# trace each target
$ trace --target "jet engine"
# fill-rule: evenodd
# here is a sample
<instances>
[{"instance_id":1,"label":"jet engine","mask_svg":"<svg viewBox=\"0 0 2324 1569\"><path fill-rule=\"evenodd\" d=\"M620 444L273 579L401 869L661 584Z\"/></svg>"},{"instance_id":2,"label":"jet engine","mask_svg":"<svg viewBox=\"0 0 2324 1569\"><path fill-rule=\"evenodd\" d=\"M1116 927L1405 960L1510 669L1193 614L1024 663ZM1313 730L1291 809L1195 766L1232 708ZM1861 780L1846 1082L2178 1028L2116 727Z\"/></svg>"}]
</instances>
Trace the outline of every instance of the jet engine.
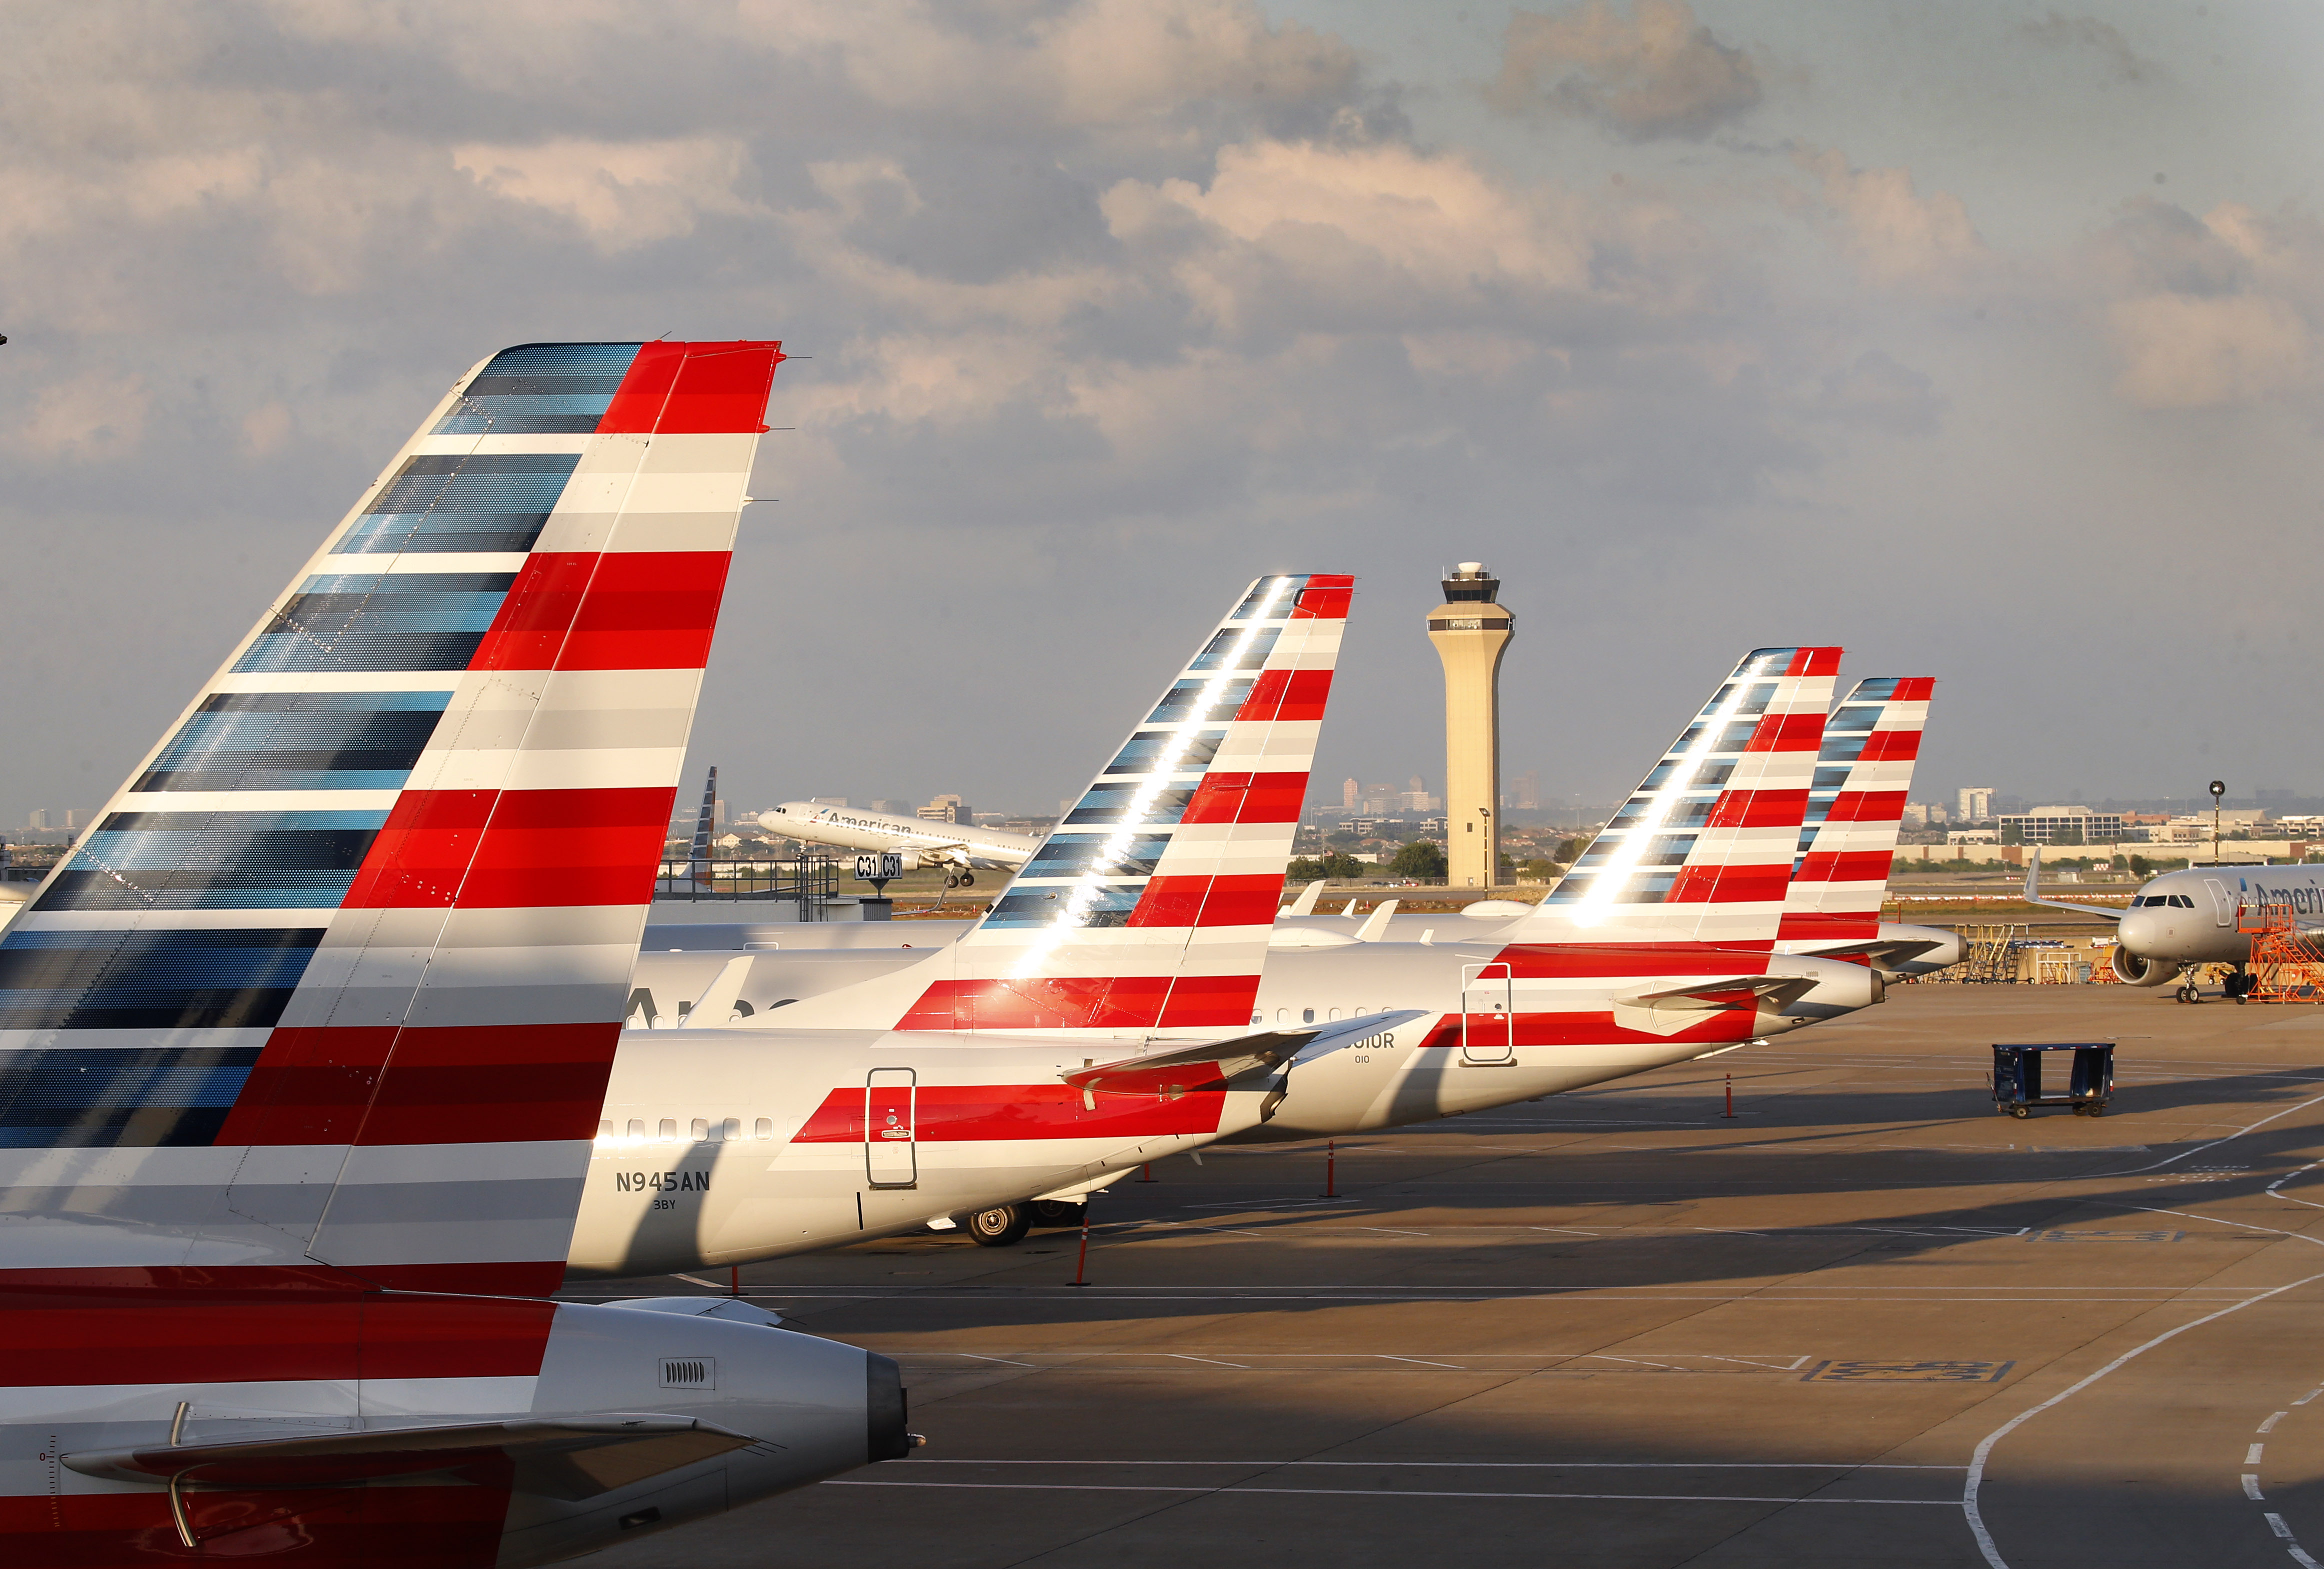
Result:
<instances>
[{"instance_id":1,"label":"jet engine","mask_svg":"<svg viewBox=\"0 0 2324 1569\"><path fill-rule=\"evenodd\" d=\"M2181 972L2177 964L2155 958L2143 957L2132 952L2127 946L2117 945L2113 951L2110 965L2116 977L2126 984L2142 987L2160 986L2175 981Z\"/></svg>"}]
</instances>

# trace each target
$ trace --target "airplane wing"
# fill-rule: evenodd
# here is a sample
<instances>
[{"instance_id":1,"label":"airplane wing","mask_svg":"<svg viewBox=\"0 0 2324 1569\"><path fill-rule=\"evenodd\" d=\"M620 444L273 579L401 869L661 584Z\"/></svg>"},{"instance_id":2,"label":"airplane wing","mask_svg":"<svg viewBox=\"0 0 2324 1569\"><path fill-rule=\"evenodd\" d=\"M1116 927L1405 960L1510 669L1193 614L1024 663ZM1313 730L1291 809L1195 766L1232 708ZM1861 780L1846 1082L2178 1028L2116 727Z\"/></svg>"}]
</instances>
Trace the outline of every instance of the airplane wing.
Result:
<instances>
[{"instance_id":1,"label":"airplane wing","mask_svg":"<svg viewBox=\"0 0 2324 1569\"><path fill-rule=\"evenodd\" d=\"M584 1500L757 1442L744 1435L689 1417L661 1415L607 1414L562 1418L531 1418L64 1454L61 1463L79 1473L111 1480L251 1491L353 1485L378 1479L453 1470L503 1456L514 1463L513 1490L568 1501Z\"/></svg>"},{"instance_id":2,"label":"airplane wing","mask_svg":"<svg viewBox=\"0 0 2324 1569\"><path fill-rule=\"evenodd\" d=\"M1748 992L1763 1005L1771 1002L1780 1009L1814 988L1817 980L1811 976L1760 976L1726 977L1679 988L1632 993L1617 999L1618 1002L1677 1011L1710 1011L1732 1006L1739 993Z\"/></svg>"},{"instance_id":3,"label":"airplane wing","mask_svg":"<svg viewBox=\"0 0 2324 1569\"><path fill-rule=\"evenodd\" d=\"M2030 904L2080 913L2118 922L2125 912L2121 909L2070 903L2043 898L2039 891L2040 848L2037 844L2029 860L2023 897Z\"/></svg>"},{"instance_id":4,"label":"airplane wing","mask_svg":"<svg viewBox=\"0 0 2324 1569\"><path fill-rule=\"evenodd\" d=\"M1314 1057L1426 1016L1423 1011L1401 1011L1315 1025L1280 1029L1091 1066L1060 1075L1066 1084L1087 1094L1100 1088L1127 1090L1148 1087L1143 1081L1170 1076L1189 1066L1214 1066L1217 1077L1231 1082Z\"/></svg>"}]
</instances>

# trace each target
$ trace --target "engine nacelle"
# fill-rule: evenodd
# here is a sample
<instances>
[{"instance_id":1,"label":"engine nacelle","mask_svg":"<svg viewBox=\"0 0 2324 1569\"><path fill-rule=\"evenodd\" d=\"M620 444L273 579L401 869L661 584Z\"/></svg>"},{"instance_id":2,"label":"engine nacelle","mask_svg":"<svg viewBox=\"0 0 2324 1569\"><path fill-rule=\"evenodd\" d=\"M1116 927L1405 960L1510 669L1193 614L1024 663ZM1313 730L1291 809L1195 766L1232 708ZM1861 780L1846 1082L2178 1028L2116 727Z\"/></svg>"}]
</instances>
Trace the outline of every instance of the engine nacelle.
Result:
<instances>
[{"instance_id":1,"label":"engine nacelle","mask_svg":"<svg viewBox=\"0 0 2324 1569\"><path fill-rule=\"evenodd\" d=\"M1813 988L1782 1009L1782 1017L1794 1024L1838 1017L1879 1002L1885 1000L1885 984L1879 974L1865 964L1846 960L1804 955L1777 955L1766 961L1768 974L1812 978L1816 983Z\"/></svg>"},{"instance_id":2,"label":"engine nacelle","mask_svg":"<svg viewBox=\"0 0 2324 1569\"><path fill-rule=\"evenodd\" d=\"M2174 982L2181 971L2178 964L2155 958L2140 956L2118 943L2113 951L2109 963L2115 976L2125 984L2141 987L2161 986Z\"/></svg>"}]
</instances>

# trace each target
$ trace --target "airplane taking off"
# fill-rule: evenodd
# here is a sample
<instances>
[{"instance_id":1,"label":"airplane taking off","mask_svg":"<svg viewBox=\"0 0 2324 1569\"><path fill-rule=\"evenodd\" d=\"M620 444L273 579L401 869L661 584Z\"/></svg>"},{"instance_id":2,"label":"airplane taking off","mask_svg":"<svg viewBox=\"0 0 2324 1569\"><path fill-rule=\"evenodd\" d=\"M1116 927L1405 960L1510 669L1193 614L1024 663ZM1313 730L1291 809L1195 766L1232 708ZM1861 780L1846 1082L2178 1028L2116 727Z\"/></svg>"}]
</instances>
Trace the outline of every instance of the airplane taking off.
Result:
<instances>
[{"instance_id":1,"label":"airplane taking off","mask_svg":"<svg viewBox=\"0 0 2324 1569\"><path fill-rule=\"evenodd\" d=\"M757 1323L701 1315L701 1299L595 1307L547 1300L558 1285L779 350L773 342L524 345L464 375L0 937L0 1181L8 1195L0 1324L0 1561L30 1566L254 1558L300 1564L401 1563L488 1569L554 1562L909 1450L898 1369L883 1357Z\"/></svg>"},{"instance_id":2,"label":"airplane taking off","mask_svg":"<svg viewBox=\"0 0 2324 1569\"><path fill-rule=\"evenodd\" d=\"M974 885L974 870L1017 871L1040 848L1043 839L978 827L972 824L943 824L793 800L761 815L758 822L768 831L809 842L857 851L898 853L904 856L906 868L939 867L946 869L946 887Z\"/></svg>"},{"instance_id":3,"label":"airplane taking off","mask_svg":"<svg viewBox=\"0 0 2324 1569\"><path fill-rule=\"evenodd\" d=\"M1292 1080L1346 1046L1415 1016L1263 1028L1253 1005L1352 593L1349 577L1284 575L1259 579L1239 597L1014 882L965 936L885 974L730 1021L751 956L734 956L679 1029L625 1031L605 1100L569 1263L577 1274L635 1275L781 1256L1101 1185L1118 1170L1213 1140L1222 1130L1272 1116Z\"/></svg>"},{"instance_id":4,"label":"airplane taking off","mask_svg":"<svg viewBox=\"0 0 2324 1569\"><path fill-rule=\"evenodd\" d=\"M2237 967L2224 987L2225 995L2241 1001L2252 989L2253 937L2240 918L2264 908L2287 911L2296 929L2306 935L2324 930L2324 865L2209 864L2160 874L2144 883L2125 909L2078 904L2041 896L2039 845L2030 858L2023 897L2030 903L2116 922L2117 945L2109 962L2116 978L2132 986L2157 987L2177 980L2176 1000L2192 1003L2201 1000L2192 972L2204 964L2230 964Z\"/></svg>"}]
</instances>

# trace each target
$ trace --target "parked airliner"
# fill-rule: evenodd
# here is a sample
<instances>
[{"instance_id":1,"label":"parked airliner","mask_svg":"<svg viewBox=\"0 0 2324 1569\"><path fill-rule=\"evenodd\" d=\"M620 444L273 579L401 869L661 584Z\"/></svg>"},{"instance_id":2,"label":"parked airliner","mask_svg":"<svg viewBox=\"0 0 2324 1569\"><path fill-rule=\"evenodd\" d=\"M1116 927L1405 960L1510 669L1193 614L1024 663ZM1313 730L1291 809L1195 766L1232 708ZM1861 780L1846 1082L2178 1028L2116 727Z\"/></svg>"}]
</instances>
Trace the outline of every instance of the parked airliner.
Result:
<instances>
[{"instance_id":1,"label":"parked airliner","mask_svg":"<svg viewBox=\"0 0 2324 1569\"><path fill-rule=\"evenodd\" d=\"M2084 905L2042 897L2040 887L2040 850L2038 845L2029 860L2024 896L2028 902L2116 922L2117 943L2110 961L2116 977L2130 985L2153 987L2177 982L2176 999L2185 1003L2200 1001L2193 972L2205 964L2228 964L2237 967L2224 987L2226 996L2241 1000L2255 982L2249 968L2253 952L2252 917L2264 910L2283 911L2303 934L2324 930L2324 865L2199 864L2158 875L2144 884L2125 909Z\"/></svg>"},{"instance_id":2,"label":"parked airliner","mask_svg":"<svg viewBox=\"0 0 2324 1569\"><path fill-rule=\"evenodd\" d=\"M30 1567L236 1561L512 1569L579 1555L909 1450L896 1364L703 1297L614 1306L555 1301L779 346L663 342L522 346L464 375L0 937L0 1184L8 1195L0 1316L0 1562Z\"/></svg>"}]
</instances>

